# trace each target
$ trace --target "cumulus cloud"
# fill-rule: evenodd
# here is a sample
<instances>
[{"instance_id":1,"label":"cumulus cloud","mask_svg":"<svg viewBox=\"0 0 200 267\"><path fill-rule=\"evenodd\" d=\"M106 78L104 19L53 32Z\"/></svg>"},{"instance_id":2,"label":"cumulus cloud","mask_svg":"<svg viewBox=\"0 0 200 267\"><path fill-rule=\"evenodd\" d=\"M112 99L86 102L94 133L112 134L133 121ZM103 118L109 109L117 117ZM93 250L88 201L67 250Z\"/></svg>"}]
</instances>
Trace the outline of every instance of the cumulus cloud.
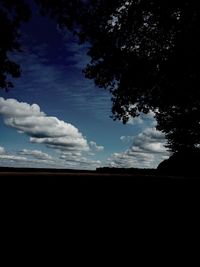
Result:
<instances>
[{"instance_id":1,"label":"cumulus cloud","mask_svg":"<svg viewBox=\"0 0 200 267\"><path fill-rule=\"evenodd\" d=\"M25 115L28 116L33 116L37 117L46 115L44 113L40 111L40 107L36 104L30 105L26 103L22 102L18 102L17 100L13 99L9 99L5 100L4 98L0 97L0 114L8 118L10 117L12 118L14 113L16 119L17 118L24 117Z\"/></svg>"},{"instance_id":2,"label":"cumulus cloud","mask_svg":"<svg viewBox=\"0 0 200 267\"><path fill-rule=\"evenodd\" d=\"M0 145L0 155L5 153L5 151L4 147L1 147Z\"/></svg>"},{"instance_id":3,"label":"cumulus cloud","mask_svg":"<svg viewBox=\"0 0 200 267\"><path fill-rule=\"evenodd\" d=\"M99 152L104 150L104 147L103 146L99 146L95 143L97 142L91 141L89 143L92 150L98 152Z\"/></svg>"},{"instance_id":4,"label":"cumulus cloud","mask_svg":"<svg viewBox=\"0 0 200 267\"><path fill-rule=\"evenodd\" d=\"M89 145L88 147L87 141L78 130L78 129L71 124L60 120L57 118L48 116L40 110L40 107L36 104L31 105L26 103L20 102L14 99L8 99L0 98L0 114L3 116L5 124L16 129L21 133L24 133L30 136L30 141L34 143L38 143L64 150L78 150L85 151L89 150Z\"/></svg>"},{"instance_id":5,"label":"cumulus cloud","mask_svg":"<svg viewBox=\"0 0 200 267\"><path fill-rule=\"evenodd\" d=\"M152 154L142 153L132 152L129 150L127 150L121 153L115 153L108 159L109 165L110 167L121 168L151 168L154 158Z\"/></svg>"},{"instance_id":6,"label":"cumulus cloud","mask_svg":"<svg viewBox=\"0 0 200 267\"><path fill-rule=\"evenodd\" d=\"M65 137L50 137L44 138L46 137L41 138L31 137L30 140L31 143L44 144L49 147L51 148L58 149L62 151L64 150L71 151L80 151L85 152L83 151L88 151L89 149L87 142L88 141L81 136L67 136Z\"/></svg>"},{"instance_id":7,"label":"cumulus cloud","mask_svg":"<svg viewBox=\"0 0 200 267\"><path fill-rule=\"evenodd\" d=\"M154 128L146 128L145 130L136 136L132 136L132 146L124 152L118 153L114 153L108 160L110 166L115 167L123 167L128 168L132 167L141 168L154 168L164 159L169 158L169 154L165 147L166 142L165 137L163 133L158 131ZM127 139L124 136L120 138L122 141ZM130 136L128 139L130 140Z\"/></svg>"},{"instance_id":8,"label":"cumulus cloud","mask_svg":"<svg viewBox=\"0 0 200 267\"><path fill-rule=\"evenodd\" d=\"M139 152L139 151L147 153L149 152L152 153L166 153L165 142L165 137L163 133L159 131L158 131L154 128L146 128L143 132L137 135L133 140L133 144L131 148L131 151L135 152L133 151Z\"/></svg>"},{"instance_id":9,"label":"cumulus cloud","mask_svg":"<svg viewBox=\"0 0 200 267\"><path fill-rule=\"evenodd\" d=\"M134 118L130 116L128 121L127 124L136 125L140 125L142 126L143 124L147 125L145 124L149 124L153 126L155 126L156 125L155 114L153 111L151 111L147 114L141 113L140 116Z\"/></svg>"},{"instance_id":10,"label":"cumulus cloud","mask_svg":"<svg viewBox=\"0 0 200 267\"><path fill-rule=\"evenodd\" d=\"M14 128L19 132L28 135L31 143L42 144L50 148L56 149L57 151L61 153L60 162L64 168L82 168L93 169L100 166L100 161L90 159L83 157L84 152L88 156L95 155L91 153L102 151L105 147L97 145L94 141L88 143L85 137L79 131L76 127L55 117L47 116L36 103L31 105L27 103L17 101L16 99L5 99L0 96L0 113L3 117L5 124L10 127ZM3 160L14 161L33 162L37 163L41 161L45 162L49 164L54 161L51 156L39 150L32 150L24 149L19 151L17 155L2 155L6 153L3 147L0 147L1 162Z\"/></svg>"}]
</instances>

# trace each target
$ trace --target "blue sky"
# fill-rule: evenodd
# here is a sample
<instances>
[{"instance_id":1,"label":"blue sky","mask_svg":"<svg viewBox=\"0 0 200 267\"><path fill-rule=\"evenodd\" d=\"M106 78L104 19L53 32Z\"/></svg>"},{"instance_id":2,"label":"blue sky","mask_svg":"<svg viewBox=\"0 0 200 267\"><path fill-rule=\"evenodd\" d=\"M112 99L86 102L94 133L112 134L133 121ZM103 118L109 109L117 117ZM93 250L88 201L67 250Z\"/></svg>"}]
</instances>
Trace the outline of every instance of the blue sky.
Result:
<instances>
[{"instance_id":1,"label":"blue sky","mask_svg":"<svg viewBox=\"0 0 200 267\"><path fill-rule=\"evenodd\" d=\"M23 52L9 55L21 65L22 74L19 79L13 80L15 87L7 92L0 90L0 166L37 167L85 169L93 169L104 166L117 167L132 167L147 168L157 167L158 163L169 156L164 147L165 141L163 134L155 130L155 121L152 113L146 115L142 114L140 118L132 119L125 125L118 121L114 121L110 118L112 105L109 92L94 86L94 82L84 77L82 70L90 59L87 55L88 44L80 46L75 38L69 32L63 32L57 27L56 23L48 18L33 13L32 20L21 28L21 38L23 46Z\"/></svg>"}]
</instances>

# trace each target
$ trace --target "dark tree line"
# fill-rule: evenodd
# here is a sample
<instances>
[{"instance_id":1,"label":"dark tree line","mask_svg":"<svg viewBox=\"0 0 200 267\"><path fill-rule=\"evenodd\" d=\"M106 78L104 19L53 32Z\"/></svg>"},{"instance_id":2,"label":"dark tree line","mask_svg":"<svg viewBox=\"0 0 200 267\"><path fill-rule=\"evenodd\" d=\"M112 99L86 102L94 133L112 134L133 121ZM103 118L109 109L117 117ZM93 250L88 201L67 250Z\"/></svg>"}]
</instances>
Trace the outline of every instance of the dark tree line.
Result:
<instances>
[{"instance_id":1,"label":"dark tree line","mask_svg":"<svg viewBox=\"0 0 200 267\"><path fill-rule=\"evenodd\" d=\"M159 130L163 131L167 137L169 149L173 151L192 150L198 147L200 143L200 29L200 9L197 1L189 0L175 0L171 1L149 0L71 0L35 0L41 13L53 17L62 28L67 28L79 37L80 43L87 42L91 44L88 54L91 58L91 62L86 67L84 71L86 77L94 80L97 86L108 89L112 93L113 108L112 106L113 119L121 119L125 124L130 116L135 117L142 112L147 113L151 110L155 112ZM0 0L1 7L8 3L14 7L16 15L11 18L2 13L1 18L5 23L9 22L11 26L9 39L5 44L5 48L0 47L4 54L8 51L19 49L17 30L21 22L25 21L28 17L23 15L20 10L26 8L24 1L6 1ZM6 73L19 76L19 67L13 62L5 64L2 55L0 64L4 66L1 70L0 87L5 88L9 86L6 82ZM7 11L12 13L8 5Z\"/></svg>"}]
</instances>

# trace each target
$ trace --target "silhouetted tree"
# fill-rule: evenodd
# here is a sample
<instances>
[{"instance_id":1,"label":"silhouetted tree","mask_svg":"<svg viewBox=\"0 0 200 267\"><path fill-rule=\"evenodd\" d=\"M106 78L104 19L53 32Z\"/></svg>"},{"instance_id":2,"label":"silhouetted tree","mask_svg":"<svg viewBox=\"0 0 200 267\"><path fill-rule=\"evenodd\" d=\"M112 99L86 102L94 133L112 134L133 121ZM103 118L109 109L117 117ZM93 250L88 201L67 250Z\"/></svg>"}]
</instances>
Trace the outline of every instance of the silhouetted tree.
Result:
<instances>
[{"instance_id":1,"label":"silhouetted tree","mask_svg":"<svg viewBox=\"0 0 200 267\"><path fill-rule=\"evenodd\" d=\"M56 19L61 28L67 27L79 37L80 42L89 42L91 46L88 53L92 59L84 71L87 78L94 79L97 86L108 89L112 94L113 108L112 106L113 119L119 119L126 123L129 118L137 116L142 112L147 113L151 110L155 111L158 124L157 128L165 133L168 140L168 147L173 151L178 151L184 149L192 149L200 143L200 92L199 88L200 82L200 26L200 10L198 6L198 1L190 0L171 0L167 1L153 0L56 0L34 0L39 6L42 14L47 14ZM10 38L12 48L5 50L18 49L18 42L16 42L18 24L10 23L12 27ZM14 64L14 74L9 68L8 72L17 76L19 72ZM4 21L11 19L5 15ZM4 5L8 1L0 1ZM13 4L14 0L8 2ZM27 19L22 16L22 20Z\"/></svg>"},{"instance_id":2,"label":"silhouetted tree","mask_svg":"<svg viewBox=\"0 0 200 267\"><path fill-rule=\"evenodd\" d=\"M19 29L22 22L24 22L28 20L30 16L30 9L27 3L22 0L18 1L14 0L0 0L0 40L1 38L0 45L0 88L9 89L7 88L13 87L12 83L8 80L9 74L13 77L20 77L20 67L17 63L10 59L9 52L21 51L20 50L19 33Z\"/></svg>"},{"instance_id":3,"label":"silhouetted tree","mask_svg":"<svg viewBox=\"0 0 200 267\"><path fill-rule=\"evenodd\" d=\"M164 132L168 141L167 147L174 152L188 152L195 149L199 147L200 141L200 110L199 103L195 104L195 102L190 102L188 99L188 103L182 106L172 106L166 110L162 110L161 112L156 114L157 122L158 122L157 129Z\"/></svg>"},{"instance_id":4,"label":"silhouetted tree","mask_svg":"<svg viewBox=\"0 0 200 267\"><path fill-rule=\"evenodd\" d=\"M192 149L200 143L200 47L200 10L198 6L198 1L186 0L161 1L157 0L98 0L56 1L36 0L45 12L56 18L61 28L66 26L79 36L81 42L88 42L92 45L87 54L91 56L91 61L84 71L87 78L94 79L97 86L109 89L113 96L113 119L119 119L126 123L130 116L136 117L142 112L147 113L151 110L155 111L158 124L157 128L165 133L168 140L168 147L173 151L178 151L184 149Z\"/></svg>"}]
</instances>

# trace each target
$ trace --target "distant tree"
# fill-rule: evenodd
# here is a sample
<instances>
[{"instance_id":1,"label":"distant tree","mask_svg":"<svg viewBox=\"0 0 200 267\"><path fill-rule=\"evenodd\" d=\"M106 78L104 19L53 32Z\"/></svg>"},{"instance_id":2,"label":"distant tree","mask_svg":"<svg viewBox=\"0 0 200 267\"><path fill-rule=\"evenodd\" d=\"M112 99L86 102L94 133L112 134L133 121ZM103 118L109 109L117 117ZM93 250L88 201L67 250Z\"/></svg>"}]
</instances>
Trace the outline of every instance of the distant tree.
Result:
<instances>
[{"instance_id":1,"label":"distant tree","mask_svg":"<svg viewBox=\"0 0 200 267\"><path fill-rule=\"evenodd\" d=\"M178 151L184 149L192 149L200 143L200 23L200 12L198 1L190 0L175 0L171 1L149 0L86 0L68 1L60 0L54 1L36 0L45 12L56 18L61 27L67 27L79 36L80 42L89 42L91 46L87 54L91 56L91 61L84 70L86 77L93 79L98 87L109 89L113 96L113 105L112 110L114 119L119 119L126 123L130 117L138 116L142 112L147 113L151 110L155 111L158 124L157 128L165 133L168 141L168 147L173 151Z\"/></svg>"},{"instance_id":2,"label":"distant tree","mask_svg":"<svg viewBox=\"0 0 200 267\"><path fill-rule=\"evenodd\" d=\"M9 53L12 52L17 52L21 51L20 47L19 36L20 36L19 31L21 23L27 21L30 16L30 9L27 3L22 0L18 1L14 0L0 0L0 40L1 38L0 45L0 88L7 89L14 86L9 80L9 75L13 77L20 77L20 66L10 58Z\"/></svg>"}]
</instances>

